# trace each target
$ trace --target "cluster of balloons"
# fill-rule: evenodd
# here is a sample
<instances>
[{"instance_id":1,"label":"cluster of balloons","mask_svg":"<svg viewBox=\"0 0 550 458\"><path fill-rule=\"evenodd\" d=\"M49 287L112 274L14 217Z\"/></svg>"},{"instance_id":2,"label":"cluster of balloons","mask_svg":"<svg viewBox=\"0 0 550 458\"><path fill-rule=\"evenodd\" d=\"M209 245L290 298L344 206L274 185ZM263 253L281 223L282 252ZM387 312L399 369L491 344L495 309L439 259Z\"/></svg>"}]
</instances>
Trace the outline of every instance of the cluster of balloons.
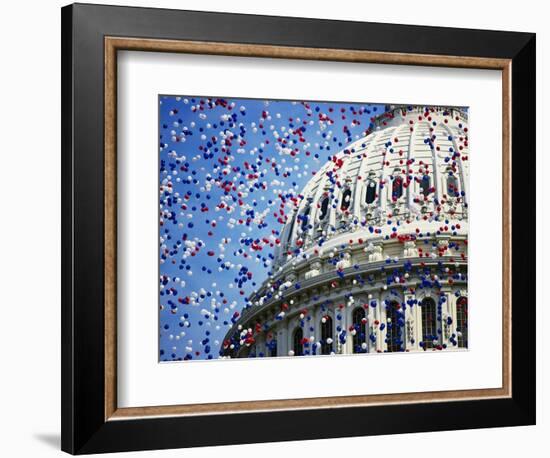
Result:
<instances>
[{"instance_id":1,"label":"cluster of balloons","mask_svg":"<svg viewBox=\"0 0 550 458\"><path fill-rule=\"evenodd\" d=\"M243 310L252 306L251 298L265 280L274 274L275 250L281 247L281 229L303 200L302 189L326 162L332 162L337 171L340 152L350 143L368 135L375 127L375 117L385 115L382 105L296 101L275 101L208 97L160 96L159 101L159 167L160 361L198 360L219 358L229 346L252 345L257 333L268 333L272 323L285 318L285 307L265 323L258 323L254 329L240 329L235 341L223 342L224 335L241 317ZM432 277L454 278L458 273L445 271L441 265L440 272L419 272L425 280L424 287L437 287L439 282ZM386 269L388 288L403 281L408 272ZM458 151L450 151L448 157L451 164L468 159ZM340 253L335 252L335 285L341 276ZM416 174L421 177L432 172L427 165L417 164ZM290 254L299 258L305 253L298 243ZM466 256L466 246L450 246L459 255ZM449 223L441 220L441 231L452 231ZM278 285L282 288L300 288L300 283ZM399 154L398 150L390 143L387 154ZM302 326L312 326L305 312ZM467 131L467 127L460 144L467 146ZM433 250L426 245L425 256L433 256ZM370 281L358 275L355 281L364 283ZM369 227L371 233L381 232L379 227ZM327 311L336 305L328 303L323 306ZM396 228L392 237L403 237ZM352 339L358 330L348 329ZM312 346L321 346L323 342L311 341ZM435 148L438 142L427 138ZM418 240L426 234L417 233Z\"/></svg>"}]
</instances>

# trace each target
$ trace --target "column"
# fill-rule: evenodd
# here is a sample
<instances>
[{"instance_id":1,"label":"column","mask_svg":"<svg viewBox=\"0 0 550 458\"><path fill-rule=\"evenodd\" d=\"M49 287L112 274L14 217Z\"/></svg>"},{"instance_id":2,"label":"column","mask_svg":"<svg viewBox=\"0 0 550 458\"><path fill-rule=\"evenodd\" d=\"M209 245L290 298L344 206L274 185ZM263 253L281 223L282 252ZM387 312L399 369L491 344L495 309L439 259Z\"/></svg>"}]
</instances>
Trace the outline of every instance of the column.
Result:
<instances>
[{"instance_id":1,"label":"column","mask_svg":"<svg viewBox=\"0 0 550 458\"><path fill-rule=\"evenodd\" d=\"M435 148L431 149L432 155L432 161L433 175L434 179L433 179L435 190L435 196L439 204L441 201L443 194L446 194L445 183L441 175L440 167L437 152Z\"/></svg>"},{"instance_id":2,"label":"column","mask_svg":"<svg viewBox=\"0 0 550 458\"><path fill-rule=\"evenodd\" d=\"M450 288L446 287L441 290L446 300L442 305L442 314L441 331L442 329L441 343L447 345L447 348L454 348L452 342L450 342L450 338L453 332L455 332L456 326L455 321L453 317L452 304L452 299L453 295ZM448 317L451 317L452 323L448 326L447 321Z\"/></svg>"},{"instance_id":3,"label":"column","mask_svg":"<svg viewBox=\"0 0 550 458\"><path fill-rule=\"evenodd\" d=\"M257 357L259 357L261 352L265 357L265 344L264 346L265 339L263 335L259 334L255 336L255 352Z\"/></svg>"},{"instance_id":4,"label":"column","mask_svg":"<svg viewBox=\"0 0 550 458\"><path fill-rule=\"evenodd\" d=\"M410 132L408 144L407 159L407 164L405 168L407 171L407 176L409 175L408 172L409 167L408 161L411 159L412 153L415 147L414 142L416 135L416 129L417 123L414 123ZM407 189L407 214L409 214L413 205L414 196L413 195L413 191L416 191L416 184L414 180L412 180Z\"/></svg>"},{"instance_id":5,"label":"column","mask_svg":"<svg viewBox=\"0 0 550 458\"><path fill-rule=\"evenodd\" d=\"M313 323L315 339L313 343L317 344L320 340L321 336L321 330L320 326L321 314L321 307L317 304L313 313L313 319L314 323ZM319 346L317 345L315 349L315 355L319 355L321 354L321 350Z\"/></svg>"},{"instance_id":6,"label":"column","mask_svg":"<svg viewBox=\"0 0 550 458\"><path fill-rule=\"evenodd\" d=\"M277 356L288 356L288 332L286 320L284 320L278 325L277 332Z\"/></svg>"},{"instance_id":7,"label":"column","mask_svg":"<svg viewBox=\"0 0 550 458\"><path fill-rule=\"evenodd\" d=\"M307 349L305 348L303 349L308 351L308 355L312 355L312 343L310 339L311 335L315 337L315 307L310 307L307 313L304 318L304 326L303 330L304 334L304 338L307 338L309 343ZM312 332L310 329L312 326L314 329ZM308 317L310 319L308 322Z\"/></svg>"},{"instance_id":8,"label":"column","mask_svg":"<svg viewBox=\"0 0 550 458\"><path fill-rule=\"evenodd\" d=\"M415 296L417 302L414 307L415 327L415 331L417 339L417 346L418 350L422 350L420 343L423 339L422 316L422 310L419 304L422 299Z\"/></svg>"},{"instance_id":9,"label":"column","mask_svg":"<svg viewBox=\"0 0 550 458\"><path fill-rule=\"evenodd\" d=\"M404 289L403 293L404 301L406 307L405 318L405 350L416 351L420 350L419 341L421 337L419 338L418 332L417 319L417 311L418 307L416 305L410 306L408 303L415 300L415 294L406 293L407 289ZM414 343L411 343L411 340L414 340Z\"/></svg>"},{"instance_id":10,"label":"column","mask_svg":"<svg viewBox=\"0 0 550 458\"><path fill-rule=\"evenodd\" d=\"M379 309L379 304L377 304L377 308L373 308L370 304L372 300L375 300L375 296L374 293L372 299L367 299L369 306L367 310L367 341L369 354L371 352L376 352L377 347L376 346L376 342L372 342L370 338L371 332L371 328L375 335L379 335L378 334L377 326L373 323L376 319L376 311L378 307Z\"/></svg>"},{"instance_id":11,"label":"column","mask_svg":"<svg viewBox=\"0 0 550 458\"><path fill-rule=\"evenodd\" d=\"M342 329L340 332L345 332L346 342L343 344L340 343L340 338L339 333L335 334L336 345L335 346L335 350L338 354L338 348L341 354L349 354L353 353L352 349L353 345L353 337L349 332L348 328L351 323L350 314L351 314L351 310L355 308L355 304L350 306L346 303L344 308L340 311L339 309L335 310L335 319L338 314L342 315L342 319L339 323ZM335 326L335 330L338 325L338 321L336 321Z\"/></svg>"},{"instance_id":12,"label":"column","mask_svg":"<svg viewBox=\"0 0 550 458\"><path fill-rule=\"evenodd\" d=\"M342 326L346 332L346 343L343 350L343 354L353 354L353 336L349 330L350 326L353 324L352 315L354 309L359 306L363 305L362 299L358 299L354 297L356 302L350 306L345 308L344 313L344 318L342 322Z\"/></svg>"},{"instance_id":13,"label":"column","mask_svg":"<svg viewBox=\"0 0 550 458\"><path fill-rule=\"evenodd\" d=\"M450 335L455 334L454 340L457 342L457 345L453 345L449 340L448 347L450 349L454 349L458 348L457 322L457 298L453 291L450 291L448 298L448 303L449 301L448 307L449 313L452 319L452 324L450 327Z\"/></svg>"},{"instance_id":14,"label":"column","mask_svg":"<svg viewBox=\"0 0 550 458\"><path fill-rule=\"evenodd\" d=\"M376 350L383 352L387 347L385 342L387 329L387 324L385 306L383 302L382 295L379 291L376 297L377 302L376 313L376 318L379 322L377 329L377 335ZM380 330L380 326L383 322L385 326L381 332Z\"/></svg>"}]
</instances>

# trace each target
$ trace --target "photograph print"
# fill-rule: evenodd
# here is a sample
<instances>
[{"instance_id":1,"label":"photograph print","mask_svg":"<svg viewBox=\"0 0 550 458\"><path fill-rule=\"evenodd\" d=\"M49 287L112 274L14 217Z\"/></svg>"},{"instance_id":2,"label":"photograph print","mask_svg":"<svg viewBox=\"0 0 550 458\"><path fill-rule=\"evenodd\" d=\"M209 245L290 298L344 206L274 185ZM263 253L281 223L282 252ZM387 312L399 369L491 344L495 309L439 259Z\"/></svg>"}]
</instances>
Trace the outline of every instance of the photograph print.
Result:
<instances>
[{"instance_id":1,"label":"photograph print","mask_svg":"<svg viewBox=\"0 0 550 458\"><path fill-rule=\"evenodd\" d=\"M460 107L290 100L267 100L195 95L159 95L159 361L164 362L249 358L326 356L468 350L468 188L469 184L468 107Z\"/></svg>"}]
</instances>

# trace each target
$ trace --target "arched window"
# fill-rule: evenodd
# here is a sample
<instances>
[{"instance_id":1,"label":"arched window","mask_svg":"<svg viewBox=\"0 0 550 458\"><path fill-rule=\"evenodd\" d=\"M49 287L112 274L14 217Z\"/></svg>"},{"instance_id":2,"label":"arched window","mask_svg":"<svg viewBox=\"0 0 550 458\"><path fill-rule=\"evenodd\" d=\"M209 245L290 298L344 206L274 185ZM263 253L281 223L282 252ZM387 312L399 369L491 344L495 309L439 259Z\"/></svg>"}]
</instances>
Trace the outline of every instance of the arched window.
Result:
<instances>
[{"instance_id":1,"label":"arched window","mask_svg":"<svg viewBox=\"0 0 550 458\"><path fill-rule=\"evenodd\" d=\"M277 355L277 341L276 339L272 339L269 345L269 353L271 357L276 357Z\"/></svg>"},{"instance_id":2,"label":"arched window","mask_svg":"<svg viewBox=\"0 0 550 458\"><path fill-rule=\"evenodd\" d=\"M400 198L403 194L403 181L401 177L399 176L394 176L392 186L392 200L394 201Z\"/></svg>"},{"instance_id":3,"label":"arched window","mask_svg":"<svg viewBox=\"0 0 550 458\"><path fill-rule=\"evenodd\" d=\"M367 184L365 200L366 204L371 204L375 201L376 197L376 189L377 187L375 182L371 180L367 183Z\"/></svg>"},{"instance_id":4,"label":"arched window","mask_svg":"<svg viewBox=\"0 0 550 458\"><path fill-rule=\"evenodd\" d=\"M324 197L321 203L320 209L319 220L324 220L328 213L328 209L330 200L328 196Z\"/></svg>"},{"instance_id":5,"label":"arched window","mask_svg":"<svg viewBox=\"0 0 550 458\"><path fill-rule=\"evenodd\" d=\"M421 194L425 197L428 197L431 191L431 183L430 178L428 175L424 175L421 180L420 183Z\"/></svg>"},{"instance_id":6,"label":"arched window","mask_svg":"<svg viewBox=\"0 0 550 458\"><path fill-rule=\"evenodd\" d=\"M451 197L455 197L459 196L459 194L458 181L456 176L451 174L453 172L448 172L450 173L447 179L447 195Z\"/></svg>"},{"instance_id":7,"label":"arched window","mask_svg":"<svg viewBox=\"0 0 550 458\"><path fill-rule=\"evenodd\" d=\"M288 232L286 242L288 246L291 243L292 239L295 222L296 218L296 214L294 212L291 218L290 225L288 229Z\"/></svg>"},{"instance_id":8,"label":"arched window","mask_svg":"<svg viewBox=\"0 0 550 458\"><path fill-rule=\"evenodd\" d=\"M352 192L349 188L344 191L344 192L342 196L341 209L342 211L346 211L350 207L351 201L351 196Z\"/></svg>"},{"instance_id":9,"label":"arched window","mask_svg":"<svg viewBox=\"0 0 550 458\"><path fill-rule=\"evenodd\" d=\"M356 333L353 337L353 353L366 353L368 348L363 348L363 344L366 344L367 340L367 335L366 314L364 308L359 307L354 310L352 315L353 325L354 329Z\"/></svg>"},{"instance_id":10,"label":"arched window","mask_svg":"<svg viewBox=\"0 0 550 458\"><path fill-rule=\"evenodd\" d=\"M294 356L302 356L303 354L303 346L302 342L303 336L303 331L301 327L297 327L294 332L293 335L293 348Z\"/></svg>"},{"instance_id":11,"label":"arched window","mask_svg":"<svg viewBox=\"0 0 550 458\"><path fill-rule=\"evenodd\" d=\"M438 341L436 303L432 298L425 298L421 301L422 329L422 341L424 350L434 347L434 340Z\"/></svg>"},{"instance_id":12,"label":"arched window","mask_svg":"<svg viewBox=\"0 0 550 458\"><path fill-rule=\"evenodd\" d=\"M457 318L458 344L458 348L467 348L468 344L468 299L465 297L460 297L457 301Z\"/></svg>"},{"instance_id":13,"label":"arched window","mask_svg":"<svg viewBox=\"0 0 550 458\"><path fill-rule=\"evenodd\" d=\"M308 227L308 223L310 210L310 206L308 205L301 216L301 229L302 231L306 231Z\"/></svg>"},{"instance_id":14,"label":"arched window","mask_svg":"<svg viewBox=\"0 0 550 458\"><path fill-rule=\"evenodd\" d=\"M332 354L333 346L333 329L332 318L327 315L321 322L321 354L326 355Z\"/></svg>"},{"instance_id":15,"label":"arched window","mask_svg":"<svg viewBox=\"0 0 550 458\"><path fill-rule=\"evenodd\" d=\"M402 314L399 303L393 300L389 305L386 306L386 313L387 321L386 325L387 329L386 334L387 352L397 352L402 350Z\"/></svg>"}]
</instances>

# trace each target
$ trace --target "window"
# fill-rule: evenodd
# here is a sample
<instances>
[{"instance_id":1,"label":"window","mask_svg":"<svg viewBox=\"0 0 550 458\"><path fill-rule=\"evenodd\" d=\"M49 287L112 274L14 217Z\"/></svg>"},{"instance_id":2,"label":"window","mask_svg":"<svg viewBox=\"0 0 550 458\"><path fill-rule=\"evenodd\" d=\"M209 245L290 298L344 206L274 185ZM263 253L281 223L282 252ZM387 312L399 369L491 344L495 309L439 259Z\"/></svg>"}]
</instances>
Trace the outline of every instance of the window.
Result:
<instances>
[{"instance_id":1,"label":"window","mask_svg":"<svg viewBox=\"0 0 550 458\"><path fill-rule=\"evenodd\" d=\"M375 201L376 197L376 183L372 180L367 183L366 196L365 200L366 204L371 204Z\"/></svg>"},{"instance_id":2,"label":"window","mask_svg":"<svg viewBox=\"0 0 550 458\"><path fill-rule=\"evenodd\" d=\"M305 209L301 217L302 222L301 223L301 229L302 231L306 231L308 227L308 223L310 210L309 204Z\"/></svg>"},{"instance_id":3,"label":"window","mask_svg":"<svg viewBox=\"0 0 550 458\"><path fill-rule=\"evenodd\" d=\"M330 201L328 196L325 196L321 203L319 219L322 220L324 220L328 213L329 201Z\"/></svg>"},{"instance_id":4,"label":"window","mask_svg":"<svg viewBox=\"0 0 550 458\"><path fill-rule=\"evenodd\" d=\"M422 329L422 341L424 350L434 347L434 340L438 341L437 326L437 317L435 301L431 298L425 298L421 301Z\"/></svg>"},{"instance_id":5,"label":"window","mask_svg":"<svg viewBox=\"0 0 550 458\"><path fill-rule=\"evenodd\" d=\"M350 189L346 189L343 194L342 199L341 206L341 210L344 211L348 210L350 206L351 202L351 194L352 194Z\"/></svg>"},{"instance_id":6,"label":"window","mask_svg":"<svg viewBox=\"0 0 550 458\"><path fill-rule=\"evenodd\" d=\"M332 352L333 346L332 339L333 341L333 331L332 318L328 315L324 317L325 322L321 321L321 354L328 355Z\"/></svg>"},{"instance_id":7,"label":"window","mask_svg":"<svg viewBox=\"0 0 550 458\"><path fill-rule=\"evenodd\" d=\"M400 198L403 194L403 181L401 177L397 176L395 176L393 180L392 187L392 200L394 201Z\"/></svg>"},{"instance_id":8,"label":"window","mask_svg":"<svg viewBox=\"0 0 550 458\"><path fill-rule=\"evenodd\" d=\"M386 327L387 325L386 338L387 348L388 352L397 352L402 350L402 313L400 310L400 306L397 301L393 301L388 305L386 305L386 314L387 320Z\"/></svg>"},{"instance_id":9,"label":"window","mask_svg":"<svg viewBox=\"0 0 550 458\"><path fill-rule=\"evenodd\" d=\"M352 316L353 324L354 329L356 333L353 337L353 353L366 353L368 350L363 348L363 344L367 342L367 334L366 315L365 310L361 307L354 309Z\"/></svg>"},{"instance_id":10,"label":"window","mask_svg":"<svg viewBox=\"0 0 550 458\"><path fill-rule=\"evenodd\" d=\"M466 297L460 297L457 301L457 318L458 344L458 348L467 348L468 344L468 301Z\"/></svg>"},{"instance_id":11,"label":"window","mask_svg":"<svg viewBox=\"0 0 550 458\"><path fill-rule=\"evenodd\" d=\"M294 356L302 356L303 354L303 346L302 342L303 338L303 331L301 327L297 327L299 328L296 328L293 334L293 346Z\"/></svg>"},{"instance_id":12,"label":"window","mask_svg":"<svg viewBox=\"0 0 550 458\"><path fill-rule=\"evenodd\" d=\"M456 177L457 176L450 174L453 172L448 172L450 173L447 179L447 192L448 196L452 197L456 197L459 196L458 181Z\"/></svg>"},{"instance_id":13,"label":"window","mask_svg":"<svg viewBox=\"0 0 550 458\"><path fill-rule=\"evenodd\" d=\"M421 180L420 183L421 194L425 197L428 197L431 191L431 185L430 178L428 175L424 175Z\"/></svg>"}]
</instances>

